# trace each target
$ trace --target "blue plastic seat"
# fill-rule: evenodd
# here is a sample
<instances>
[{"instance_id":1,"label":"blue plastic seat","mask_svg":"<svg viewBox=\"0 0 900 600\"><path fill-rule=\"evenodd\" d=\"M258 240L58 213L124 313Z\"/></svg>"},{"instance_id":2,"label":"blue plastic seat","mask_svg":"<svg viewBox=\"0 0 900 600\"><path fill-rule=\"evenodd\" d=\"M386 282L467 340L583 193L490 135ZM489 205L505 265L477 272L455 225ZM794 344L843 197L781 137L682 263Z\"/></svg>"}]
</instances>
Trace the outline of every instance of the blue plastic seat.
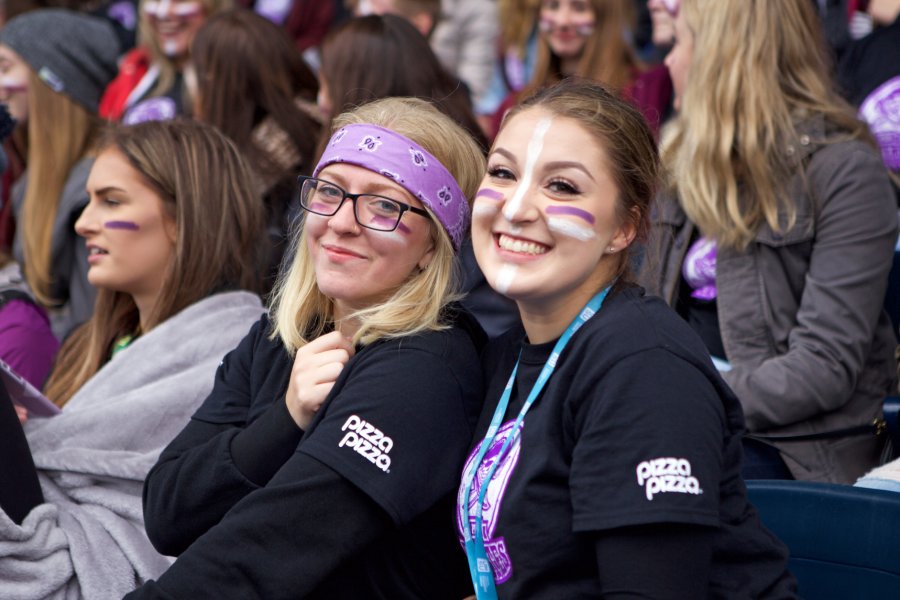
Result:
<instances>
[{"instance_id":1,"label":"blue plastic seat","mask_svg":"<svg viewBox=\"0 0 900 600\"><path fill-rule=\"evenodd\" d=\"M835 484L799 481L754 480L747 482L750 500L758 510L763 524L787 545L791 554L789 567L798 580L800 596L808 600L839 600L900 598L900 493Z\"/></svg>"},{"instance_id":2,"label":"blue plastic seat","mask_svg":"<svg viewBox=\"0 0 900 600\"><path fill-rule=\"evenodd\" d=\"M900 413L900 396L888 396L883 403L883 413L887 426L888 433L893 445L893 458L900 458L900 421L898 421L898 413ZM897 597L900 598L900 593Z\"/></svg>"}]
</instances>

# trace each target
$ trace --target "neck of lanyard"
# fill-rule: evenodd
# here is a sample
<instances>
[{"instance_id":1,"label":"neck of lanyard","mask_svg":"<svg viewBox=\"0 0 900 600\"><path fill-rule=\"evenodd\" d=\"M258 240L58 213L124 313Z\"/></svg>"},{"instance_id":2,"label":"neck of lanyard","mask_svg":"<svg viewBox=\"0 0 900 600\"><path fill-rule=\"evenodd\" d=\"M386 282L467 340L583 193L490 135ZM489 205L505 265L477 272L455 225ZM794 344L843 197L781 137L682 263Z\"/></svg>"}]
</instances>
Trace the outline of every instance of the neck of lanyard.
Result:
<instances>
[{"instance_id":1,"label":"neck of lanyard","mask_svg":"<svg viewBox=\"0 0 900 600\"><path fill-rule=\"evenodd\" d=\"M572 337L601 307L612 285L612 283L592 298L579 314L569 325L554 347L524 403L494 462L485 476L478 497L478 501L474 509L475 525L474 538L469 520L470 514L468 507L470 493L483 458L494 441L508 407L520 360L521 354L504 389L476 458L472 463L471 472L466 479L462 499L465 515L463 533L470 570L478 600L492 600L497 598L496 586L484 543L483 520L483 504L488 485L519 432L525 416L540 394L555 369L560 355Z\"/></svg>"}]
</instances>

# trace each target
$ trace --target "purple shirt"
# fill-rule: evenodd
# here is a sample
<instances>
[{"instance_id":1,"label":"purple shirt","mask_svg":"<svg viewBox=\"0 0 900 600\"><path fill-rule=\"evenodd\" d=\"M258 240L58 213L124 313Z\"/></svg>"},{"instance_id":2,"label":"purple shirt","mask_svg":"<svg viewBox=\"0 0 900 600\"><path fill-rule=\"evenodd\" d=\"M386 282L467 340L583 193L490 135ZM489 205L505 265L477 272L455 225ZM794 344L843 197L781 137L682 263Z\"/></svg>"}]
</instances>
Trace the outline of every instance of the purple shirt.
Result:
<instances>
[{"instance_id":1,"label":"purple shirt","mask_svg":"<svg viewBox=\"0 0 900 600\"><path fill-rule=\"evenodd\" d=\"M51 331L49 320L42 309L28 302L21 300L11 300L0 309L0 357L37 389L42 389L44 382L50 371L59 343Z\"/></svg>"}]
</instances>

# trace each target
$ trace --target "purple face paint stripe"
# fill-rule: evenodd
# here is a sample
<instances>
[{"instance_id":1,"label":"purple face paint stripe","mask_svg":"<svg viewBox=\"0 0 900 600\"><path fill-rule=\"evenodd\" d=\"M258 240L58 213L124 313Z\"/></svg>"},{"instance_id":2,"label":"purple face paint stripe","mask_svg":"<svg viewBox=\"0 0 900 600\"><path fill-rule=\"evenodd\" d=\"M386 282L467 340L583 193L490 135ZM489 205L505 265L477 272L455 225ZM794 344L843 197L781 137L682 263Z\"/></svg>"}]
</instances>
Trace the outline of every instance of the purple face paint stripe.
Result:
<instances>
[{"instance_id":1,"label":"purple face paint stripe","mask_svg":"<svg viewBox=\"0 0 900 600\"><path fill-rule=\"evenodd\" d=\"M595 223L595 217L588 212L574 207L564 206L549 206L546 210L547 214L565 215L574 216L582 219L592 225Z\"/></svg>"},{"instance_id":2,"label":"purple face paint stripe","mask_svg":"<svg viewBox=\"0 0 900 600\"><path fill-rule=\"evenodd\" d=\"M104 227L108 229L118 229L136 231L140 229L139 225L133 222L127 221L108 221L104 223Z\"/></svg>"},{"instance_id":3,"label":"purple face paint stripe","mask_svg":"<svg viewBox=\"0 0 900 600\"><path fill-rule=\"evenodd\" d=\"M492 200L499 201L504 199L504 195L496 190L485 188L479 190L476 194L475 198L484 197Z\"/></svg>"}]
</instances>

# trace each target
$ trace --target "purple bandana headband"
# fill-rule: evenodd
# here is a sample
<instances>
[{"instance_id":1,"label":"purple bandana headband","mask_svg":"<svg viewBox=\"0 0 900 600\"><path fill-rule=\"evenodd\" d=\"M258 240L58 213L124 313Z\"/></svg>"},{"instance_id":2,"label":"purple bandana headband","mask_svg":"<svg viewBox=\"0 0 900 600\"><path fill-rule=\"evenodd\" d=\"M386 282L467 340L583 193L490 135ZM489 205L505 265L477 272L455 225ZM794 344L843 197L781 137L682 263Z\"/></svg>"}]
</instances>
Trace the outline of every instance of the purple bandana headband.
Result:
<instances>
[{"instance_id":1,"label":"purple bandana headband","mask_svg":"<svg viewBox=\"0 0 900 600\"><path fill-rule=\"evenodd\" d=\"M370 124L350 124L335 132L313 172L314 177L327 166L334 163L345 163L360 166L394 180L430 209L450 236L454 249L459 250L470 221L470 210L465 196L454 178L435 157L410 139L382 127Z\"/></svg>"}]
</instances>

